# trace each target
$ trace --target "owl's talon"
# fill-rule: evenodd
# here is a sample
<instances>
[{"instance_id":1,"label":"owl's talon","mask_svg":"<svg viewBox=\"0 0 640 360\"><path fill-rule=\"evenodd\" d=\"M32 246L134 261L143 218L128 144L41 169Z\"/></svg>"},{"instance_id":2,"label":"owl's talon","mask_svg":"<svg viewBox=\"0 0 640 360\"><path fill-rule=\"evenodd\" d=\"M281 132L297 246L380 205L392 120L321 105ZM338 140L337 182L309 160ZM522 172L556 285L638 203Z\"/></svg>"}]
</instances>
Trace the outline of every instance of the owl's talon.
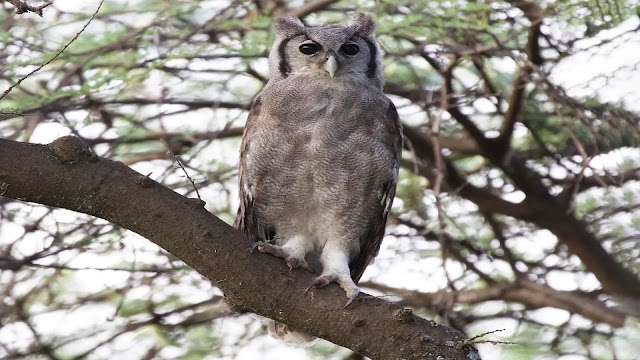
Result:
<instances>
[{"instance_id":1,"label":"owl's talon","mask_svg":"<svg viewBox=\"0 0 640 360\"><path fill-rule=\"evenodd\" d=\"M317 279L315 279L310 282L310 283L307 287L305 291L305 293L307 292L319 282Z\"/></svg>"},{"instance_id":2,"label":"owl's talon","mask_svg":"<svg viewBox=\"0 0 640 360\"><path fill-rule=\"evenodd\" d=\"M304 253L300 253L293 250L285 246L281 246L270 244L266 242L259 242L254 243L250 251L253 252L257 249L261 252L273 255L280 258L285 259L285 261L290 270L299 267L313 273L314 272L311 268L306 261L304 257Z\"/></svg>"},{"instance_id":3,"label":"owl's talon","mask_svg":"<svg viewBox=\"0 0 640 360\"><path fill-rule=\"evenodd\" d=\"M288 254L282 247L270 244L266 242L259 241L254 244L255 248L256 246L259 252L270 254L280 258L286 259L288 256Z\"/></svg>"},{"instance_id":4,"label":"owl's talon","mask_svg":"<svg viewBox=\"0 0 640 360\"><path fill-rule=\"evenodd\" d=\"M286 258L286 262L290 269L290 271L294 268L295 268L299 267L308 271L312 273L314 273L314 272L309 266L303 257L302 259L301 259L294 256L290 256Z\"/></svg>"},{"instance_id":5,"label":"owl's talon","mask_svg":"<svg viewBox=\"0 0 640 360\"><path fill-rule=\"evenodd\" d=\"M347 302L343 307L343 309L349 306L358 296L360 292L358 288L356 288L351 295L350 297L349 295L349 299Z\"/></svg>"},{"instance_id":6,"label":"owl's talon","mask_svg":"<svg viewBox=\"0 0 640 360\"><path fill-rule=\"evenodd\" d=\"M251 247L250 249L250 253L254 253L257 248L262 244L264 243L262 242L254 242Z\"/></svg>"},{"instance_id":7,"label":"owl's talon","mask_svg":"<svg viewBox=\"0 0 640 360\"><path fill-rule=\"evenodd\" d=\"M291 257L286 260L287 264L289 266L290 272L293 268L297 267L298 263L297 259L293 257Z\"/></svg>"},{"instance_id":8,"label":"owl's talon","mask_svg":"<svg viewBox=\"0 0 640 360\"><path fill-rule=\"evenodd\" d=\"M313 279L306 289L305 292L305 293L314 287L321 288L325 286L330 282L324 278L318 277L314 279Z\"/></svg>"},{"instance_id":9,"label":"owl's talon","mask_svg":"<svg viewBox=\"0 0 640 360\"><path fill-rule=\"evenodd\" d=\"M336 282L345 292L348 299L347 303L343 307L343 309L353 303L360 293L359 289L348 274L343 274L337 273L328 272L330 273L325 273L313 279L305 291L306 292L312 288L312 287L321 288L325 286L331 282Z\"/></svg>"}]
</instances>

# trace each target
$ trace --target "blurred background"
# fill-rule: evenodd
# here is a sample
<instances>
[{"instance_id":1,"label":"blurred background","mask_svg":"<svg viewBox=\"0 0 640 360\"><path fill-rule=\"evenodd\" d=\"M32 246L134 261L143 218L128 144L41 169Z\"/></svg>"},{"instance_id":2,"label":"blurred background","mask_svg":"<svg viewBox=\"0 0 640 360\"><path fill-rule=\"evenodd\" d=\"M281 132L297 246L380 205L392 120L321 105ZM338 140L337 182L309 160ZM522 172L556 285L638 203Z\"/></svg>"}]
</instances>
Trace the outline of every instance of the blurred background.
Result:
<instances>
[{"instance_id":1,"label":"blurred background","mask_svg":"<svg viewBox=\"0 0 640 360\"><path fill-rule=\"evenodd\" d=\"M250 104L269 78L266 56L274 37L272 18L292 13L310 27L346 22L356 10L374 13L384 57L385 91L395 103L405 127L406 143L398 192L380 254L361 280L363 290L411 308L421 316L458 329L470 337L491 332L478 340L501 340L515 344L477 344L484 359L640 359L640 282L640 90L640 27L638 1L592 0L546 1L430 0L342 1L328 0L182 1L105 0L91 24L60 56L0 99L0 137L26 142L47 143L63 135L78 135L100 156L119 161L186 196L195 196L194 189L161 140L179 157L212 213L232 224L237 206L237 161L241 135ZM360 355L322 340L307 348L288 346L267 336L264 322L228 312L219 290L183 263L145 239L108 222L80 214L0 197L0 359L360 359ZM11 2L0 0L0 93L58 53L87 22L101 1L56 0L40 17L32 13L17 14Z\"/></svg>"}]
</instances>

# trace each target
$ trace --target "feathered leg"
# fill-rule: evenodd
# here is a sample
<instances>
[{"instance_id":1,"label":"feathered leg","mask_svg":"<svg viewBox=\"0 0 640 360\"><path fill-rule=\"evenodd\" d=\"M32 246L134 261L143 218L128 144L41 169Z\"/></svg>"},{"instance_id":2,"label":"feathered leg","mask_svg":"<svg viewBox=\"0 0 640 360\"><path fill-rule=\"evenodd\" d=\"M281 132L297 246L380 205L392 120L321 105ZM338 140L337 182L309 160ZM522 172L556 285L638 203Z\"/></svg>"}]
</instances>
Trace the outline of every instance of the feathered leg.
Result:
<instances>
[{"instance_id":1,"label":"feathered leg","mask_svg":"<svg viewBox=\"0 0 640 360\"><path fill-rule=\"evenodd\" d=\"M346 293L348 300L344 307L350 305L357 297L360 291L350 275L349 262L349 251L345 249L339 244L328 242L323 249L321 256L321 261L323 268L322 274L314 279L308 286L307 291L312 287L321 288L332 282L336 282Z\"/></svg>"},{"instance_id":2,"label":"feathered leg","mask_svg":"<svg viewBox=\"0 0 640 360\"><path fill-rule=\"evenodd\" d=\"M298 267L302 268L311 272L313 271L305 260L305 255L312 250L313 243L302 236L294 236L288 239L285 244L281 246L269 244L264 242L257 242L253 244L252 251L258 248L258 251L271 254L278 257L285 259L288 266L291 269Z\"/></svg>"}]
</instances>

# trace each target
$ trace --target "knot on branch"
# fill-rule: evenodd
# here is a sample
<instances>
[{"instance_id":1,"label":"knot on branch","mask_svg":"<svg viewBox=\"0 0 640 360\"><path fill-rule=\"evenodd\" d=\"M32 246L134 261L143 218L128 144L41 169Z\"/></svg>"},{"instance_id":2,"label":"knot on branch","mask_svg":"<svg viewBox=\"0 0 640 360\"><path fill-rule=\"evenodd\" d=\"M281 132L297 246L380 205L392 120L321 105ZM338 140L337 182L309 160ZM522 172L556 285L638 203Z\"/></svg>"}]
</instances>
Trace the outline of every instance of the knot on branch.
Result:
<instances>
[{"instance_id":1,"label":"knot on branch","mask_svg":"<svg viewBox=\"0 0 640 360\"><path fill-rule=\"evenodd\" d=\"M353 326L356 327L361 327L365 325L365 320L363 319L357 319L353 321Z\"/></svg>"},{"instance_id":2,"label":"knot on branch","mask_svg":"<svg viewBox=\"0 0 640 360\"><path fill-rule=\"evenodd\" d=\"M68 164L86 160L95 160L97 157L86 143L79 138L74 136L64 136L47 145L48 148L59 162L64 164Z\"/></svg>"},{"instance_id":3,"label":"knot on branch","mask_svg":"<svg viewBox=\"0 0 640 360\"><path fill-rule=\"evenodd\" d=\"M191 203L197 207L201 207L204 208L206 204L206 202L199 198L189 198L189 201L191 201Z\"/></svg>"},{"instance_id":4,"label":"knot on branch","mask_svg":"<svg viewBox=\"0 0 640 360\"><path fill-rule=\"evenodd\" d=\"M402 308L404 309L399 309L394 312L394 316L398 321L403 322L413 322L414 320L412 312L412 310L410 309Z\"/></svg>"},{"instance_id":5,"label":"knot on branch","mask_svg":"<svg viewBox=\"0 0 640 360\"><path fill-rule=\"evenodd\" d=\"M152 179L151 180L147 174L146 176L141 174L140 175L136 177L135 182L138 185L144 188L146 188L152 186L154 182Z\"/></svg>"}]
</instances>

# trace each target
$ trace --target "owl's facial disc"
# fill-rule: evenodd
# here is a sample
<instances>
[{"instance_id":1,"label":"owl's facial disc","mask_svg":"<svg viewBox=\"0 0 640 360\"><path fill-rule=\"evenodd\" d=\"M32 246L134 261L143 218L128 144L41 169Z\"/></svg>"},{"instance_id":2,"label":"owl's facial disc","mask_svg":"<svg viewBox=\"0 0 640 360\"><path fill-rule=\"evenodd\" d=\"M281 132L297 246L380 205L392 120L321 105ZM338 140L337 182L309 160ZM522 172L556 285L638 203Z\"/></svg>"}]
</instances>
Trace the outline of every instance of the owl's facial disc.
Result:
<instances>
[{"instance_id":1,"label":"owl's facial disc","mask_svg":"<svg viewBox=\"0 0 640 360\"><path fill-rule=\"evenodd\" d=\"M327 52L325 66L324 64L324 69L328 72L331 78L333 78L335 73L336 72L338 68L338 64L336 60L336 54L331 50Z\"/></svg>"}]
</instances>

